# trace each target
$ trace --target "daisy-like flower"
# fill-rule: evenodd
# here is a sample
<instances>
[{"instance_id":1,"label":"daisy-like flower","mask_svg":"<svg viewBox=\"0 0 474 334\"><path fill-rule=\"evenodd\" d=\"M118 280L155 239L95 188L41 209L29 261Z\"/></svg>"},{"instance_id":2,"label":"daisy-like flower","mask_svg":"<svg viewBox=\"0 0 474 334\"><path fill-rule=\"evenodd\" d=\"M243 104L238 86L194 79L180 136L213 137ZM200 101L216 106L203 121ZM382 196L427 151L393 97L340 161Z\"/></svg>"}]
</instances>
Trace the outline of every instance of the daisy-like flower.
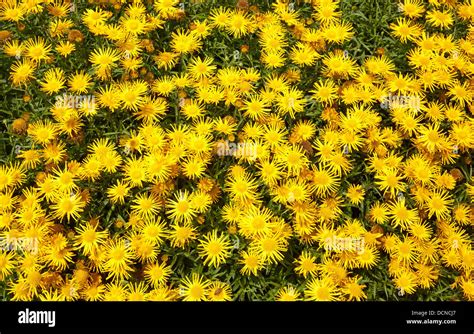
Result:
<instances>
[{"instance_id":1,"label":"daisy-like flower","mask_svg":"<svg viewBox=\"0 0 474 334\"><path fill-rule=\"evenodd\" d=\"M107 47L108 48L100 48L93 51L89 56L89 60L94 66L96 71L96 75L101 79L105 79L109 77L111 68L117 64L115 64L120 58L119 52L115 49Z\"/></svg>"},{"instance_id":2,"label":"daisy-like flower","mask_svg":"<svg viewBox=\"0 0 474 334\"><path fill-rule=\"evenodd\" d=\"M316 258L309 253L305 251L304 250L296 262L298 265L295 269L295 270L298 274L302 275L306 278L308 276L315 276L317 272L317 264L315 263L316 259Z\"/></svg>"},{"instance_id":3,"label":"daisy-like flower","mask_svg":"<svg viewBox=\"0 0 474 334\"><path fill-rule=\"evenodd\" d=\"M207 295L208 295L211 284L209 281L199 274L194 273L189 277L185 277L182 281L179 291L180 296L182 296L184 301L202 301L207 300Z\"/></svg>"},{"instance_id":4,"label":"daisy-like flower","mask_svg":"<svg viewBox=\"0 0 474 334\"><path fill-rule=\"evenodd\" d=\"M264 263L270 264L273 263L277 263L283 259L283 252L285 252L287 248L284 240L277 234L268 234L261 237L255 238L251 245L251 249L259 255Z\"/></svg>"},{"instance_id":5,"label":"daisy-like flower","mask_svg":"<svg viewBox=\"0 0 474 334\"><path fill-rule=\"evenodd\" d=\"M171 244L175 247L183 248L190 242L197 238L196 228L192 226L188 221L184 223L175 223L171 225L168 238L171 240Z\"/></svg>"},{"instance_id":6,"label":"daisy-like flower","mask_svg":"<svg viewBox=\"0 0 474 334\"><path fill-rule=\"evenodd\" d=\"M107 191L108 196L110 200L114 203L119 203L123 204L125 200L125 198L129 193L130 189L129 185L121 180L118 180L116 184L110 187Z\"/></svg>"},{"instance_id":7,"label":"daisy-like flower","mask_svg":"<svg viewBox=\"0 0 474 334\"><path fill-rule=\"evenodd\" d=\"M279 290L277 295L276 297L276 301L296 301L301 300L300 294L301 296L301 294L298 290L291 286L287 286Z\"/></svg>"},{"instance_id":8,"label":"daisy-like flower","mask_svg":"<svg viewBox=\"0 0 474 334\"><path fill-rule=\"evenodd\" d=\"M352 204L359 204L363 201L364 197L365 191L361 185L350 185L347 191L347 196Z\"/></svg>"},{"instance_id":9,"label":"daisy-like flower","mask_svg":"<svg viewBox=\"0 0 474 334\"><path fill-rule=\"evenodd\" d=\"M427 200L426 205L429 211L429 215L431 216L435 215L437 219L441 218L443 219L448 217L450 214L453 201L450 195L443 191L433 191L430 195Z\"/></svg>"},{"instance_id":10,"label":"daisy-like flower","mask_svg":"<svg viewBox=\"0 0 474 334\"><path fill-rule=\"evenodd\" d=\"M114 240L110 240L107 244L105 250L105 259L104 268L109 274L107 278L111 278L116 282L122 279L129 277L131 268L130 265L132 262L132 256L131 249L127 245L123 239L116 239Z\"/></svg>"},{"instance_id":11,"label":"daisy-like flower","mask_svg":"<svg viewBox=\"0 0 474 334\"><path fill-rule=\"evenodd\" d=\"M60 219L66 218L69 222L72 218L74 219L78 219L83 211L86 205L83 201L78 195L74 194L71 195L67 193L59 193L53 200L53 204L50 206L53 211L53 217Z\"/></svg>"},{"instance_id":12,"label":"daisy-like flower","mask_svg":"<svg viewBox=\"0 0 474 334\"><path fill-rule=\"evenodd\" d=\"M44 75L43 80L40 84L41 86L41 90L45 92L49 95L59 92L65 85L66 80L64 76L64 71L60 68L53 68L47 71L46 71Z\"/></svg>"},{"instance_id":13,"label":"daisy-like flower","mask_svg":"<svg viewBox=\"0 0 474 334\"><path fill-rule=\"evenodd\" d=\"M212 64L213 60L213 59L209 57L205 57L204 59L197 57L192 60L189 67L189 70L191 74L194 78L198 79L211 76L214 70L215 71L216 70L216 66Z\"/></svg>"},{"instance_id":14,"label":"daisy-like flower","mask_svg":"<svg viewBox=\"0 0 474 334\"><path fill-rule=\"evenodd\" d=\"M358 282L359 278L357 277L353 277L355 278L352 278L346 283L342 289L342 291L347 297L349 301L359 301L367 299L367 296L364 290L367 286L365 284L361 284Z\"/></svg>"},{"instance_id":15,"label":"daisy-like flower","mask_svg":"<svg viewBox=\"0 0 474 334\"><path fill-rule=\"evenodd\" d=\"M322 35L324 39L330 42L337 44L341 44L346 41L352 38L354 35L351 24L344 22L332 22L322 28Z\"/></svg>"},{"instance_id":16,"label":"daisy-like flower","mask_svg":"<svg viewBox=\"0 0 474 334\"><path fill-rule=\"evenodd\" d=\"M171 43L171 47L174 52L183 54L190 53L197 50L201 48L202 43L199 37L194 34L190 32L180 29L172 33L171 38L172 38Z\"/></svg>"},{"instance_id":17,"label":"daisy-like flower","mask_svg":"<svg viewBox=\"0 0 474 334\"><path fill-rule=\"evenodd\" d=\"M406 16L412 19L420 17L424 12L425 10L422 1L418 0L405 0L399 4L399 8L402 13Z\"/></svg>"},{"instance_id":18,"label":"daisy-like flower","mask_svg":"<svg viewBox=\"0 0 474 334\"><path fill-rule=\"evenodd\" d=\"M191 199L187 191L181 191L175 194L175 199L168 202L167 207L167 215L174 221L178 223L183 222L188 222L192 220L196 216L197 212L193 207L191 203Z\"/></svg>"},{"instance_id":19,"label":"daisy-like flower","mask_svg":"<svg viewBox=\"0 0 474 334\"><path fill-rule=\"evenodd\" d=\"M160 209L160 205L157 198L152 194L138 194L131 206L133 213L143 218L149 218L157 214L159 209Z\"/></svg>"},{"instance_id":20,"label":"daisy-like flower","mask_svg":"<svg viewBox=\"0 0 474 334\"><path fill-rule=\"evenodd\" d=\"M33 61L37 62L48 59L48 55L51 50L51 46L47 44L41 36L36 38L27 40L22 47L25 49L25 56Z\"/></svg>"},{"instance_id":21,"label":"daisy-like flower","mask_svg":"<svg viewBox=\"0 0 474 334\"><path fill-rule=\"evenodd\" d=\"M83 93L87 92L91 85L92 85L91 80L92 79L90 75L82 71L83 72L78 72L74 75L69 78L68 82L69 90L76 93Z\"/></svg>"},{"instance_id":22,"label":"daisy-like flower","mask_svg":"<svg viewBox=\"0 0 474 334\"><path fill-rule=\"evenodd\" d=\"M326 169L322 166L318 166L320 167L314 169L312 177L312 183L315 189L316 195L324 196L328 194L337 190L339 185L339 180L334 173Z\"/></svg>"},{"instance_id":23,"label":"daisy-like flower","mask_svg":"<svg viewBox=\"0 0 474 334\"><path fill-rule=\"evenodd\" d=\"M333 81L331 80L327 80L325 81L321 81L314 84L314 90L312 90L313 96L317 101L322 103L326 105L327 104L331 104L337 97L337 89Z\"/></svg>"},{"instance_id":24,"label":"daisy-like flower","mask_svg":"<svg viewBox=\"0 0 474 334\"><path fill-rule=\"evenodd\" d=\"M436 27L445 28L449 28L453 23L453 19L452 14L446 11L437 10L433 10L428 12L427 11L426 17L428 22L432 25Z\"/></svg>"},{"instance_id":25,"label":"daisy-like flower","mask_svg":"<svg viewBox=\"0 0 474 334\"><path fill-rule=\"evenodd\" d=\"M314 278L309 281L306 287L305 293L305 297L307 300L320 301L334 301L340 299L340 291L331 279L327 278L318 279Z\"/></svg>"},{"instance_id":26,"label":"daisy-like flower","mask_svg":"<svg viewBox=\"0 0 474 334\"><path fill-rule=\"evenodd\" d=\"M153 286L158 288L159 287L166 283L168 279L172 272L171 267L166 265L165 263L154 263L147 265L144 272L146 278Z\"/></svg>"},{"instance_id":27,"label":"daisy-like flower","mask_svg":"<svg viewBox=\"0 0 474 334\"><path fill-rule=\"evenodd\" d=\"M391 193L393 195L400 193L398 192L403 192L405 188L405 183L401 180L405 179L395 169L391 168L387 168L380 174L376 174L375 178L379 180L374 182L379 186L382 191Z\"/></svg>"},{"instance_id":28,"label":"daisy-like flower","mask_svg":"<svg viewBox=\"0 0 474 334\"><path fill-rule=\"evenodd\" d=\"M451 86L448 92L448 94L455 102L459 103L459 105L463 106L467 103L471 103L474 95L472 85L469 85L468 82L460 83L456 81Z\"/></svg>"},{"instance_id":29,"label":"daisy-like flower","mask_svg":"<svg viewBox=\"0 0 474 334\"><path fill-rule=\"evenodd\" d=\"M204 236L200 243L198 247L199 253L202 258L204 258L204 264L208 264L209 266L218 267L223 263L230 254L231 245L230 241L228 237L224 235L218 235L217 230L213 230L213 231Z\"/></svg>"},{"instance_id":30,"label":"daisy-like flower","mask_svg":"<svg viewBox=\"0 0 474 334\"><path fill-rule=\"evenodd\" d=\"M251 23L245 12L240 11L236 11L236 12L231 13L226 22L225 28L236 38L246 35L249 31Z\"/></svg>"},{"instance_id":31,"label":"daisy-like flower","mask_svg":"<svg viewBox=\"0 0 474 334\"><path fill-rule=\"evenodd\" d=\"M403 270L395 277L394 281L396 286L399 290L401 295L406 294L412 294L416 291L417 283L417 276L411 271L407 270Z\"/></svg>"},{"instance_id":32,"label":"daisy-like flower","mask_svg":"<svg viewBox=\"0 0 474 334\"><path fill-rule=\"evenodd\" d=\"M396 23L392 23L390 26L395 36L405 43L408 41L414 41L420 34L421 36L422 28L419 24L414 23L413 21L402 18L398 18Z\"/></svg>"},{"instance_id":33,"label":"daisy-like flower","mask_svg":"<svg viewBox=\"0 0 474 334\"><path fill-rule=\"evenodd\" d=\"M37 143L45 145L56 139L59 131L57 125L48 120L44 121L40 121L33 123L29 124L28 129L28 133Z\"/></svg>"},{"instance_id":34,"label":"daisy-like flower","mask_svg":"<svg viewBox=\"0 0 474 334\"><path fill-rule=\"evenodd\" d=\"M217 281L212 283L209 287L208 298L211 301L228 301L232 300L232 292L229 284Z\"/></svg>"},{"instance_id":35,"label":"daisy-like flower","mask_svg":"<svg viewBox=\"0 0 474 334\"><path fill-rule=\"evenodd\" d=\"M104 244L108 233L105 231L97 231L97 225L93 226L89 222L77 228L78 236L77 234L76 240L74 244L77 248L81 249L85 254L91 254L92 250L96 248L100 245Z\"/></svg>"}]
</instances>

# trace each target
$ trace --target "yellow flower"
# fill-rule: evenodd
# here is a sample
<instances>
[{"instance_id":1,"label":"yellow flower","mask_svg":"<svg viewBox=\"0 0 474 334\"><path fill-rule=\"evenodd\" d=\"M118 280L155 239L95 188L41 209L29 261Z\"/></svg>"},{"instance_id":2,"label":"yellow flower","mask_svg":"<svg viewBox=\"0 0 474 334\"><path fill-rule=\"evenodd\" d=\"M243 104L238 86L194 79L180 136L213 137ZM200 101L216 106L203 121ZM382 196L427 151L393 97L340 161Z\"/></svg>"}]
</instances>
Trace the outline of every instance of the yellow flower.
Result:
<instances>
[{"instance_id":1,"label":"yellow flower","mask_svg":"<svg viewBox=\"0 0 474 334\"><path fill-rule=\"evenodd\" d=\"M296 301L300 300L300 292L298 292L295 288L291 286L287 286L280 289L276 297L276 301Z\"/></svg>"},{"instance_id":2,"label":"yellow flower","mask_svg":"<svg viewBox=\"0 0 474 334\"><path fill-rule=\"evenodd\" d=\"M403 18L398 18L396 23L392 23L389 27L393 30L393 34L403 42L405 43L408 41L413 41L421 34L422 28L421 26L417 24L410 20Z\"/></svg>"},{"instance_id":3,"label":"yellow flower","mask_svg":"<svg viewBox=\"0 0 474 334\"><path fill-rule=\"evenodd\" d=\"M298 274L302 275L306 278L308 275L313 276L315 276L317 271L317 264L315 263L316 259L316 258L306 251L303 251L298 259L298 260L294 262L299 265L295 268L295 270Z\"/></svg>"},{"instance_id":4,"label":"yellow flower","mask_svg":"<svg viewBox=\"0 0 474 334\"><path fill-rule=\"evenodd\" d=\"M365 192L361 185L350 185L347 191L347 197L349 197L351 203L354 204L359 204L363 201Z\"/></svg>"},{"instance_id":5,"label":"yellow flower","mask_svg":"<svg viewBox=\"0 0 474 334\"><path fill-rule=\"evenodd\" d=\"M110 241L106 246L105 253L106 251L106 259L104 264L104 268L108 274L108 279L111 278L116 281L129 277L131 268L130 265L132 262L132 256L131 249L127 245L123 239L110 240Z\"/></svg>"},{"instance_id":6,"label":"yellow flower","mask_svg":"<svg viewBox=\"0 0 474 334\"><path fill-rule=\"evenodd\" d=\"M217 281L211 283L208 290L208 299L211 301L231 301L232 299L232 295L231 288L229 284Z\"/></svg>"},{"instance_id":7,"label":"yellow flower","mask_svg":"<svg viewBox=\"0 0 474 334\"><path fill-rule=\"evenodd\" d=\"M404 0L403 2L399 4L399 7L402 13L410 18L415 18L419 17L423 14L425 10L423 4L420 0Z\"/></svg>"},{"instance_id":8,"label":"yellow flower","mask_svg":"<svg viewBox=\"0 0 474 334\"><path fill-rule=\"evenodd\" d=\"M202 301L207 300L207 297L211 283L202 276L198 274L194 273L190 276L186 277L181 281L180 290L180 294L183 298L184 301Z\"/></svg>"},{"instance_id":9,"label":"yellow flower","mask_svg":"<svg viewBox=\"0 0 474 334\"><path fill-rule=\"evenodd\" d=\"M149 218L157 214L160 207L158 200L153 194L139 194L135 199L131 205L132 213L144 219Z\"/></svg>"},{"instance_id":10,"label":"yellow flower","mask_svg":"<svg viewBox=\"0 0 474 334\"><path fill-rule=\"evenodd\" d=\"M167 282L167 281L169 277L172 273L171 267L166 265L165 263L152 263L147 265L144 272L145 273L145 277L154 287L158 288Z\"/></svg>"},{"instance_id":11,"label":"yellow flower","mask_svg":"<svg viewBox=\"0 0 474 334\"><path fill-rule=\"evenodd\" d=\"M167 211L167 215L174 221L178 223L183 222L188 222L192 220L196 216L197 212L193 207L191 203L191 199L187 191L181 191L175 194L175 199L168 202L167 206L168 210Z\"/></svg>"},{"instance_id":12,"label":"yellow flower","mask_svg":"<svg viewBox=\"0 0 474 334\"><path fill-rule=\"evenodd\" d=\"M45 92L49 95L59 92L65 85L64 71L60 68L53 68L45 72L44 77L44 81L40 82L41 90Z\"/></svg>"},{"instance_id":13,"label":"yellow flower","mask_svg":"<svg viewBox=\"0 0 474 334\"><path fill-rule=\"evenodd\" d=\"M399 290L399 294L403 296L405 294L412 294L416 291L417 283L417 276L411 271L407 270L403 270L395 277L394 281L396 286Z\"/></svg>"},{"instance_id":14,"label":"yellow flower","mask_svg":"<svg viewBox=\"0 0 474 334\"><path fill-rule=\"evenodd\" d=\"M177 247L184 248L188 243L197 238L196 230L189 222L185 222L180 224L179 223L175 223L171 225L169 233L169 238L173 247Z\"/></svg>"},{"instance_id":15,"label":"yellow flower","mask_svg":"<svg viewBox=\"0 0 474 334\"><path fill-rule=\"evenodd\" d=\"M69 90L76 93L83 93L87 92L91 85L92 85L91 80L92 79L90 75L81 71L83 72L76 72L76 74L70 77L69 81L68 79Z\"/></svg>"},{"instance_id":16,"label":"yellow flower","mask_svg":"<svg viewBox=\"0 0 474 334\"><path fill-rule=\"evenodd\" d=\"M223 263L230 254L230 248L231 250L230 242L228 236L220 234L222 235L218 236L217 234L217 230L213 230L213 231L203 236L203 238L200 242L198 249L200 255L204 260L204 264L208 264L209 266L218 267Z\"/></svg>"},{"instance_id":17,"label":"yellow flower","mask_svg":"<svg viewBox=\"0 0 474 334\"><path fill-rule=\"evenodd\" d=\"M340 291L331 279L325 277L320 279L314 278L308 282L305 292L305 296L307 300L318 301L337 301L340 297Z\"/></svg>"},{"instance_id":18,"label":"yellow flower","mask_svg":"<svg viewBox=\"0 0 474 334\"><path fill-rule=\"evenodd\" d=\"M78 195L74 194L60 193L55 195L51 209L53 210L55 218L62 219L66 216L68 221L72 218L77 220L79 218L86 205Z\"/></svg>"},{"instance_id":19,"label":"yellow flower","mask_svg":"<svg viewBox=\"0 0 474 334\"><path fill-rule=\"evenodd\" d=\"M351 301L356 300L354 301L359 301L367 299L367 296L363 290L366 286L365 284L359 284L358 282L358 278L356 277L351 279L346 283L342 289L342 292L348 296L348 300Z\"/></svg>"},{"instance_id":20,"label":"yellow flower","mask_svg":"<svg viewBox=\"0 0 474 334\"><path fill-rule=\"evenodd\" d=\"M251 245L251 249L261 257L262 261L266 264L277 263L283 260L283 254L287 249L285 244L285 240L281 238L281 236L277 234L272 234L270 233L263 236L257 238L252 241Z\"/></svg>"},{"instance_id":21,"label":"yellow flower","mask_svg":"<svg viewBox=\"0 0 474 334\"><path fill-rule=\"evenodd\" d=\"M197 50L201 48L202 43L199 37L191 32L186 31L182 29L179 29L171 34L171 47L174 52L183 54L190 53Z\"/></svg>"},{"instance_id":22,"label":"yellow flower","mask_svg":"<svg viewBox=\"0 0 474 334\"><path fill-rule=\"evenodd\" d=\"M258 271L262 268L263 264L262 258L261 257L257 252L250 250L249 252L243 251L241 254L241 258L239 261L243 266L240 270L241 273L245 275L253 275L257 276L258 275Z\"/></svg>"},{"instance_id":23,"label":"yellow flower","mask_svg":"<svg viewBox=\"0 0 474 334\"><path fill-rule=\"evenodd\" d=\"M97 225L93 226L89 222L84 225L80 225L77 229L78 234L75 241L74 245L78 248L83 250L84 254L91 254L92 250L105 242L108 233L105 231L97 231Z\"/></svg>"}]
</instances>

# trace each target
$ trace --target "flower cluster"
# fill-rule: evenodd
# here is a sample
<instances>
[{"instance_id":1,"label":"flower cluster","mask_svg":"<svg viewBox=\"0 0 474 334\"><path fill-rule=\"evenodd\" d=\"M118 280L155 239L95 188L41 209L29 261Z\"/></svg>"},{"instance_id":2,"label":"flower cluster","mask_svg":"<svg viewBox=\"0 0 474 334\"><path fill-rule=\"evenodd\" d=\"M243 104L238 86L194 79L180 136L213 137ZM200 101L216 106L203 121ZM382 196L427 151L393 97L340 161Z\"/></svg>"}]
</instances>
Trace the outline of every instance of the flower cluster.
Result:
<instances>
[{"instance_id":1,"label":"flower cluster","mask_svg":"<svg viewBox=\"0 0 474 334\"><path fill-rule=\"evenodd\" d=\"M110 0L7 0L0 2L0 60L7 79L0 87L7 100L0 103L0 113L8 131L0 135L0 292L10 300L217 300L305 300L328 301L423 299L474 300L474 180L472 163L474 144L474 1L437 0L384 0L368 11L378 15L376 21L364 15L363 1L313 0L289 2L246 1Z\"/></svg>"}]
</instances>

